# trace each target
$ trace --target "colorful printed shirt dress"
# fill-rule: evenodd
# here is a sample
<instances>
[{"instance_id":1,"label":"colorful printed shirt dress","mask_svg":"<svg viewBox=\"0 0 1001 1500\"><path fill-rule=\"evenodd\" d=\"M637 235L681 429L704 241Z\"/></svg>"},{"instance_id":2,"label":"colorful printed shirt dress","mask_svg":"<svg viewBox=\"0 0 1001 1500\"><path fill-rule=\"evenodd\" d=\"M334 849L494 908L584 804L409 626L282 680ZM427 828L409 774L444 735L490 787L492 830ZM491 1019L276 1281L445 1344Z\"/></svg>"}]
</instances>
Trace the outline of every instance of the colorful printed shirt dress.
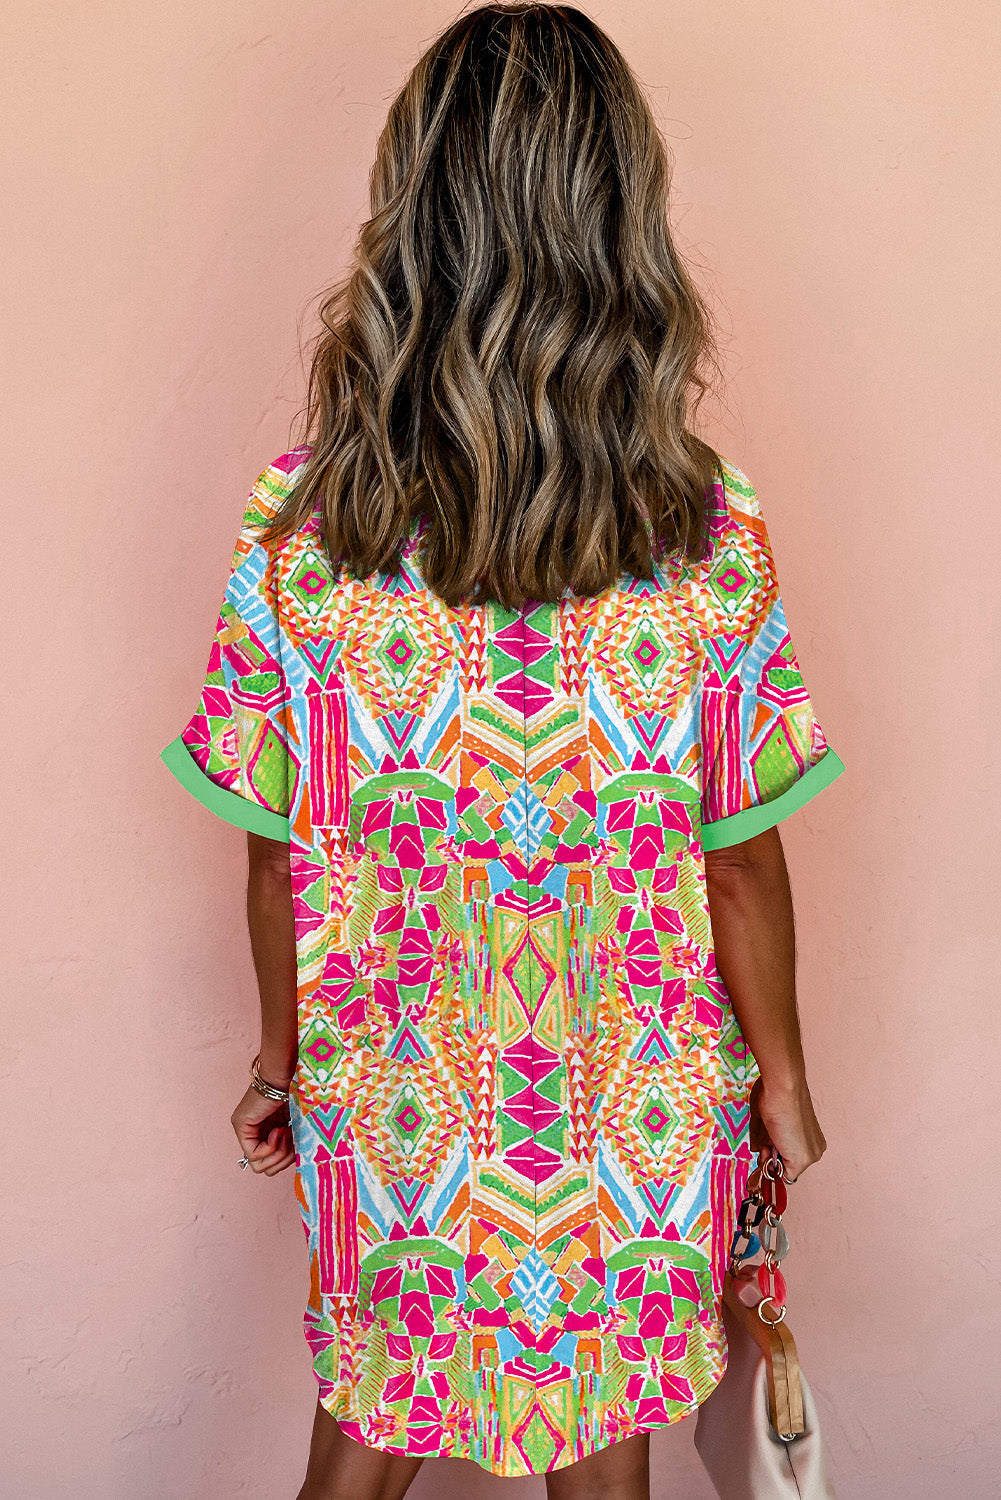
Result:
<instances>
[{"instance_id":1,"label":"colorful printed shirt dress","mask_svg":"<svg viewBox=\"0 0 1001 1500\"><path fill-rule=\"evenodd\" d=\"M464 1457L503 1477L563 1468L611 1443L693 1414L726 1369L721 1289L736 1213L750 1166L748 1095L757 1073L714 960L703 851L746 839L788 817L845 770L818 723L791 643L760 503L745 475L729 462L714 495L712 555L698 565L671 561L652 582L626 577L602 596L506 609L495 603L450 609L422 583L415 528L400 573L356 581L331 573L314 516L292 539L264 550L254 533L288 491L309 451L300 447L261 472L246 507L197 711L161 757L185 788L227 822L289 843L297 951L299 1055L291 1102L299 1203L311 1277L304 1323L322 1403L355 1440L404 1455Z\"/></svg>"}]
</instances>

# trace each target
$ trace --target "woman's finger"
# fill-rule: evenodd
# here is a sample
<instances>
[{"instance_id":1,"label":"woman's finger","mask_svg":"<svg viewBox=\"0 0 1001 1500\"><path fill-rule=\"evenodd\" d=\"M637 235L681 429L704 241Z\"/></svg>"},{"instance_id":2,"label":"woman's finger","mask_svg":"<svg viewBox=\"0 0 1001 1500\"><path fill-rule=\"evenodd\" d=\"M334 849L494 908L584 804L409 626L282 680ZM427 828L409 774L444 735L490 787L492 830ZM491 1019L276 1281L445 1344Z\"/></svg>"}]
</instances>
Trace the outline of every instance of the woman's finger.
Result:
<instances>
[{"instance_id":1,"label":"woman's finger","mask_svg":"<svg viewBox=\"0 0 1001 1500\"><path fill-rule=\"evenodd\" d=\"M241 1122L234 1124L235 1133L242 1149L251 1159L260 1144L258 1128L254 1125Z\"/></svg>"},{"instance_id":2,"label":"woman's finger","mask_svg":"<svg viewBox=\"0 0 1001 1500\"><path fill-rule=\"evenodd\" d=\"M286 1125L278 1125L271 1130L266 1140L261 1141L249 1154L252 1168L259 1172L270 1173L280 1161L289 1155L289 1144L287 1137L290 1128Z\"/></svg>"},{"instance_id":3,"label":"woman's finger","mask_svg":"<svg viewBox=\"0 0 1001 1500\"><path fill-rule=\"evenodd\" d=\"M279 1172L286 1169L294 1164L295 1160L294 1152L286 1153L272 1166L266 1169L266 1175L275 1175Z\"/></svg>"},{"instance_id":4,"label":"woman's finger","mask_svg":"<svg viewBox=\"0 0 1001 1500\"><path fill-rule=\"evenodd\" d=\"M294 1140L290 1125L286 1125L273 1134L277 1135L276 1146L277 1156L265 1169L266 1175L274 1175L278 1172L284 1170L295 1162L295 1151Z\"/></svg>"},{"instance_id":5,"label":"woman's finger","mask_svg":"<svg viewBox=\"0 0 1001 1500\"><path fill-rule=\"evenodd\" d=\"M288 1153L284 1152L279 1152L272 1155L263 1162L260 1169L263 1175L274 1175L276 1171L281 1170L288 1160Z\"/></svg>"}]
</instances>

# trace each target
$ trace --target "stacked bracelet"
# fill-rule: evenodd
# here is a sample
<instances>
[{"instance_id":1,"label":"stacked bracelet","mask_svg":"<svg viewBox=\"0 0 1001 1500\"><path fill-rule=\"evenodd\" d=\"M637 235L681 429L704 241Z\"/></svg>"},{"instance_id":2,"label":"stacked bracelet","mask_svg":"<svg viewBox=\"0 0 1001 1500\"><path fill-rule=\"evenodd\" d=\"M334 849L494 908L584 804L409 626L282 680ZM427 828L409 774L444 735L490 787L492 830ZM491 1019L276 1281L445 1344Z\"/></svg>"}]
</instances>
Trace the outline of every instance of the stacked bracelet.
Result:
<instances>
[{"instance_id":1,"label":"stacked bracelet","mask_svg":"<svg viewBox=\"0 0 1001 1500\"><path fill-rule=\"evenodd\" d=\"M284 1103L289 1102L289 1091L280 1089L269 1083L260 1076L258 1066L260 1053L258 1053L251 1064L252 1086L259 1094L273 1102Z\"/></svg>"}]
</instances>

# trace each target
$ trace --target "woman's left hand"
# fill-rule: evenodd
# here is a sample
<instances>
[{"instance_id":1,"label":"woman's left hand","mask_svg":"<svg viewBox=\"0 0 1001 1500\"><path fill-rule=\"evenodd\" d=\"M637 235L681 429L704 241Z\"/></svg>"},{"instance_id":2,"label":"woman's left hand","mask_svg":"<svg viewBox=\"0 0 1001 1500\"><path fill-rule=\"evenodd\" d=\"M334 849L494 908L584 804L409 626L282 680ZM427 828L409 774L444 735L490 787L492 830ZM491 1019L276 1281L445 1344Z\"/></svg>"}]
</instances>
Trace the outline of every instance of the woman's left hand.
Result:
<instances>
[{"instance_id":1,"label":"woman's left hand","mask_svg":"<svg viewBox=\"0 0 1001 1500\"><path fill-rule=\"evenodd\" d=\"M265 1098L254 1087L249 1087L230 1118L241 1148L254 1172L272 1176L295 1163L295 1153L287 1104L277 1104Z\"/></svg>"}]
</instances>

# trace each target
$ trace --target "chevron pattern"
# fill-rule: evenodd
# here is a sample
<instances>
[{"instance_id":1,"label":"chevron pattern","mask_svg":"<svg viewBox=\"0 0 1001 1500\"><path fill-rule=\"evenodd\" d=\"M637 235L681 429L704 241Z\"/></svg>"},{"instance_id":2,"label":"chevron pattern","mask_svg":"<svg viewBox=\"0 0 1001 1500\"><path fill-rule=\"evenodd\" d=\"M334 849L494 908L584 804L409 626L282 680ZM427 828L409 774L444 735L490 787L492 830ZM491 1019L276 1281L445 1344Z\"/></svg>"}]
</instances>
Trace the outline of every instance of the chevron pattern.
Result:
<instances>
[{"instance_id":1,"label":"chevron pattern","mask_svg":"<svg viewBox=\"0 0 1001 1500\"><path fill-rule=\"evenodd\" d=\"M299 1062L292 1093L297 1192L311 1277L304 1325L322 1402L356 1440L393 1453L467 1457L498 1475L539 1474L694 1412L724 1373L721 1281L749 1163L747 1094L757 1074L713 957L700 827L782 792L826 750L789 638L755 491L732 464L714 494L713 555L698 567L672 562L647 581L626 577L599 599L563 599L510 612L495 603L451 610L422 583L417 525L398 573L359 581L333 574L319 539L319 516L267 556L252 530L286 495L309 451L301 448L268 465L250 497L200 704L182 739L205 778L288 819L298 962Z\"/></svg>"}]
</instances>

